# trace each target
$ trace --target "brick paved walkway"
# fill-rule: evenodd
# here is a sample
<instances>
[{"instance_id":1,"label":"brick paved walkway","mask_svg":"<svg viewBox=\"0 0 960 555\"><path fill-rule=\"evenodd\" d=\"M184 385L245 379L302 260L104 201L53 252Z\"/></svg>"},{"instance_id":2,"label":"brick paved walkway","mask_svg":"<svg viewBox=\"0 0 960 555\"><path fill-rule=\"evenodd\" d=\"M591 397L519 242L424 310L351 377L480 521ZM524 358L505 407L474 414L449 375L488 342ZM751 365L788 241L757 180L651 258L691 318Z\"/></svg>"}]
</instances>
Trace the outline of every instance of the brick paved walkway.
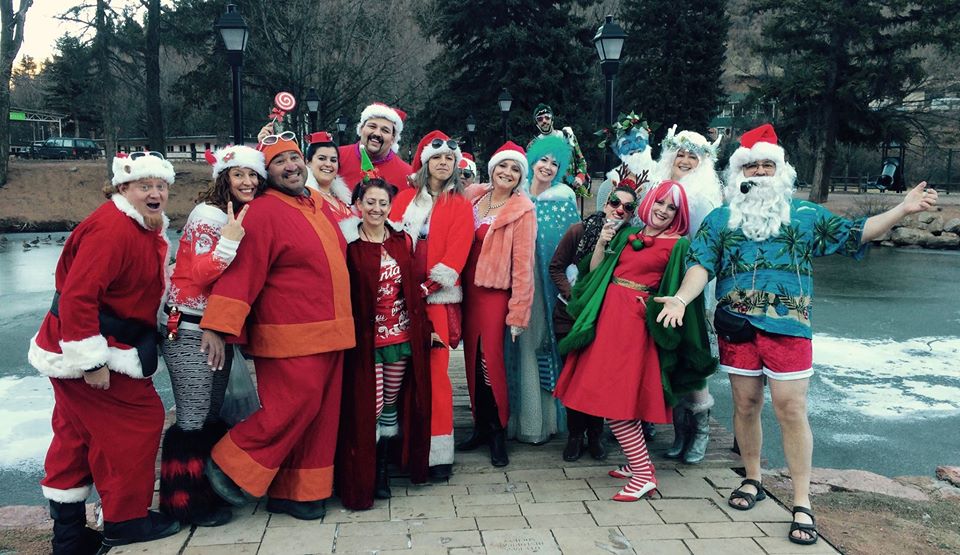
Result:
<instances>
[{"instance_id":1,"label":"brick paved walkway","mask_svg":"<svg viewBox=\"0 0 960 555\"><path fill-rule=\"evenodd\" d=\"M687 466L663 459L661 455L672 441L672 430L664 426L650 446L663 498L623 504L609 500L623 482L608 477L606 471L625 461L619 451L600 467L587 456L574 464L562 461L563 437L538 447L508 442L511 464L502 470L493 468L484 449L465 454L458 453L453 477L446 482L415 486L399 476L392 480L393 500L377 502L371 511L348 511L333 499L327 503L327 515L322 521L306 522L266 512L261 503L238 508L234 522L219 528L186 529L174 537L152 543L111 550L111 554L148 553L152 555L238 554L287 555L322 553L437 554L591 553L620 554L681 554L738 555L838 553L824 540L808 547L791 544L786 537L791 514L771 498L747 512L730 509L724 500L741 479L731 468L740 464L729 450L733 438L714 422L712 447L702 465ZM454 382L458 436L468 432L469 420L461 356L454 356L451 371Z\"/></svg>"}]
</instances>

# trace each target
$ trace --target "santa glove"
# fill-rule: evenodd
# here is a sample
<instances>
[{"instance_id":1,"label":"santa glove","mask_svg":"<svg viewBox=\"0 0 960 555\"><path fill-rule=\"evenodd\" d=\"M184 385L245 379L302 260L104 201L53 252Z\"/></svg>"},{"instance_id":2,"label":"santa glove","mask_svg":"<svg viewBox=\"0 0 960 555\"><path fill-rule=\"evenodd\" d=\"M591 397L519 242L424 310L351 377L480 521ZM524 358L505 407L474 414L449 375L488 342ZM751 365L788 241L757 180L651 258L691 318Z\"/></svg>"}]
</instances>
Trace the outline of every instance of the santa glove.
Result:
<instances>
[{"instance_id":1,"label":"santa glove","mask_svg":"<svg viewBox=\"0 0 960 555\"><path fill-rule=\"evenodd\" d=\"M422 296L425 297L437 291L438 291L442 288L441 284L431 279L428 279L420 285Z\"/></svg>"}]
</instances>

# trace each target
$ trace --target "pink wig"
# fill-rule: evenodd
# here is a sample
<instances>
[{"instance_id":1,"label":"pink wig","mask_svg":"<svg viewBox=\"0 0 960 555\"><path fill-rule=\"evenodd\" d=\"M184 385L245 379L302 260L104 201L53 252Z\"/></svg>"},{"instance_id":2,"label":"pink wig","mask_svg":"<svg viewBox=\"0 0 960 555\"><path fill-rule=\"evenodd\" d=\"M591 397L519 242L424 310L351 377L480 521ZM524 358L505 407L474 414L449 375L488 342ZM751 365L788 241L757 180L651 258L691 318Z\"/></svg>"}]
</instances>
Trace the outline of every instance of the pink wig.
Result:
<instances>
[{"instance_id":1,"label":"pink wig","mask_svg":"<svg viewBox=\"0 0 960 555\"><path fill-rule=\"evenodd\" d=\"M690 221L686 194L681 184L673 180L665 180L645 194L637 210L637 216L645 224L651 220L652 212L655 202L661 199L668 198L677 208L675 216L669 227L664 232L670 234L685 235L688 230Z\"/></svg>"}]
</instances>

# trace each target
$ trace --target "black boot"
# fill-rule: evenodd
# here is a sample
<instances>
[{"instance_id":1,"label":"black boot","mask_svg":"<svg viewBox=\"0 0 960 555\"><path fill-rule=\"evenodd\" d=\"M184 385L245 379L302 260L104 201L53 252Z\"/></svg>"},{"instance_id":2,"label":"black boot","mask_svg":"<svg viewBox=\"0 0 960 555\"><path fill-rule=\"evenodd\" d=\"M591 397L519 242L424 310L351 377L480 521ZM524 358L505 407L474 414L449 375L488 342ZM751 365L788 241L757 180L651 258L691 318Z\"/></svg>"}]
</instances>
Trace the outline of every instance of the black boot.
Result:
<instances>
[{"instance_id":1,"label":"black boot","mask_svg":"<svg viewBox=\"0 0 960 555\"><path fill-rule=\"evenodd\" d=\"M64 503L50 501L50 514L54 522L53 530L52 551L54 555L95 555L100 551L103 538L102 534L86 526L86 515L84 502Z\"/></svg>"},{"instance_id":2,"label":"black boot","mask_svg":"<svg viewBox=\"0 0 960 555\"><path fill-rule=\"evenodd\" d=\"M582 433L576 434L570 432L567 442L562 454L563 461L574 462L581 458L584 448L584 438Z\"/></svg>"},{"instance_id":3,"label":"black boot","mask_svg":"<svg viewBox=\"0 0 960 555\"><path fill-rule=\"evenodd\" d=\"M682 402L672 409L673 424L674 430L674 440L672 446L664 453L664 457L670 459L681 459L688 445L689 427L689 423L687 417L688 412L685 405Z\"/></svg>"},{"instance_id":4,"label":"black boot","mask_svg":"<svg viewBox=\"0 0 960 555\"><path fill-rule=\"evenodd\" d=\"M382 438L377 442L376 474L374 496L377 499L391 499L390 480L388 465L389 455L389 438Z\"/></svg>"},{"instance_id":5,"label":"black boot","mask_svg":"<svg viewBox=\"0 0 960 555\"><path fill-rule=\"evenodd\" d=\"M496 467L502 467L509 464L506 446L506 433L501 423L497 406L491 387L482 383L478 375L477 389L478 415L482 414L486 421L486 426L490 451L491 464Z\"/></svg>"},{"instance_id":6,"label":"black boot","mask_svg":"<svg viewBox=\"0 0 960 555\"><path fill-rule=\"evenodd\" d=\"M232 512L223 506L220 498L213 490L203 470L205 461L209 456L213 446L226 434L227 426L223 421L211 421L198 430L184 430L176 423L168 429L163 439L160 476L159 503L160 510L182 522L207 527L224 525L232 519Z\"/></svg>"},{"instance_id":7,"label":"black boot","mask_svg":"<svg viewBox=\"0 0 960 555\"><path fill-rule=\"evenodd\" d=\"M498 421L498 429L491 431L489 442L491 464L496 467L503 467L509 465L509 459L507 453L506 445L505 430L500 426Z\"/></svg>"},{"instance_id":8,"label":"black boot","mask_svg":"<svg viewBox=\"0 0 960 555\"><path fill-rule=\"evenodd\" d=\"M488 443L488 434L486 428L488 405L485 390L490 389L482 382L482 378L478 373L475 387L474 400L474 427L470 437L456 444L456 450L463 452L472 451L485 444Z\"/></svg>"},{"instance_id":9,"label":"black boot","mask_svg":"<svg viewBox=\"0 0 960 555\"><path fill-rule=\"evenodd\" d=\"M173 535L180 531L180 523L176 519L155 511L149 511L145 517L118 522L104 522L104 534L103 545L111 547L143 542L153 541Z\"/></svg>"},{"instance_id":10,"label":"black boot","mask_svg":"<svg viewBox=\"0 0 960 555\"><path fill-rule=\"evenodd\" d=\"M480 427L475 424L471 435L466 439L456 444L456 450L463 452L472 451L485 444L487 441L486 435Z\"/></svg>"},{"instance_id":11,"label":"black boot","mask_svg":"<svg viewBox=\"0 0 960 555\"><path fill-rule=\"evenodd\" d=\"M592 458L598 461L605 461L607 458L607 451L603 439L603 419L598 417L592 417L588 424L587 433L587 450Z\"/></svg>"},{"instance_id":12,"label":"black boot","mask_svg":"<svg viewBox=\"0 0 960 555\"><path fill-rule=\"evenodd\" d=\"M284 513L300 520L316 520L325 517L325 500L311 501L295 501L287 499L275 498L268 498L266 506L266 510L271 513Z\"/></svg>"}]
</instances>

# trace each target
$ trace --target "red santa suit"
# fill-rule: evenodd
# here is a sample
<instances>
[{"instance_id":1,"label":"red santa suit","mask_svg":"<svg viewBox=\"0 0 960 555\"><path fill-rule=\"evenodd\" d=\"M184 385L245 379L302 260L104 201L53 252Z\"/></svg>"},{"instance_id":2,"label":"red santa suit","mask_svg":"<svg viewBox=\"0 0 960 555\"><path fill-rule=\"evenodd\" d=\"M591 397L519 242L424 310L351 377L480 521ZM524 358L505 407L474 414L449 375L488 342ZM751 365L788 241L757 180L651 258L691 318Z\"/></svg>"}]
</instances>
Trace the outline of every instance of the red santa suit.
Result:
<instances>
[{"instance_id":1,"label":"red santa suit","mask_svg":"<svg viewBox=\"0 0 960 555\"><path fill-rule=\"evenodd\" d=\"M271 189L250 203L244 223L246 234L235 259L214 286L200 328L218 331L246 344L245 351L253 356L262 408L234 427L212 450L213 461L240 487L253 495L298 501L317 501L332 495L333 467L339 415L343 351L355 345L348 275L345 259L346 244L327 205L308 196L293 196Z\"/></svg>"},{"instance_id":2,"label":"red santa suit","mask_svg":"<svg viewBox=\"0 0 960 555\"><path fill-rule=\"evenodd\" d=\"M370 159L381 177L389 183L397 187L400 192L411 188L407 179L413 171L410 165L402 160L392 149L383 159ZM362 180L361 164L360 143L339 146L339 174L351 191Z\"/></svg>"},{"instance_id":3,"label":"red santa suit","mask_svg":"<svg viewBox=\"0 0 960 555\"><path fill-rule=\"evenodd\" d=\"M398 193L393 203L390 219L402 223L403 229L415 240L415 258L419 263L414 267L417 279L434 281L442 287L427 296L426 312L434 330L446 345L451 345L450 305L456 309L462 300L460 276L467 259L473 239L473 218L471 204L462 194L447 192L434 199L425 188L418 193L414 188ZM431 392L431 439L429 466L452 464L454 455L452 386L448 375L449 353L448 348L432 348L430 354ZM459 321L454 321L455 331L459 335Z\"/></svg>"},{"instance_id":4,"label":"red santa suit","mask_svg":"<svg viewBox=\"0 0 960 555\"><path fill-rule=\"evenodd\" d=\"M41 482L44 497L59 503L84 502L94 482L102 500L104 521L119 522L145 517L152 500L156 460L164 419L164 409L149 377L156 368L156 355L143 366L135 348L112 335L102 335L100 318L122 320L124 340L134 343L127 335L155 339L157 315L165 287L168 250L166 216L162 230L148 230L142 217L123 195L116 194L76 227L66 242L55 272L57 298L30 344L28 358L31 365L51 379L56 400L52 420L54 436L45 461L45 476ZM94 389L82 380L85 371L108 365L111 371L109 390Z\"/></svg>"}]
</instances>

